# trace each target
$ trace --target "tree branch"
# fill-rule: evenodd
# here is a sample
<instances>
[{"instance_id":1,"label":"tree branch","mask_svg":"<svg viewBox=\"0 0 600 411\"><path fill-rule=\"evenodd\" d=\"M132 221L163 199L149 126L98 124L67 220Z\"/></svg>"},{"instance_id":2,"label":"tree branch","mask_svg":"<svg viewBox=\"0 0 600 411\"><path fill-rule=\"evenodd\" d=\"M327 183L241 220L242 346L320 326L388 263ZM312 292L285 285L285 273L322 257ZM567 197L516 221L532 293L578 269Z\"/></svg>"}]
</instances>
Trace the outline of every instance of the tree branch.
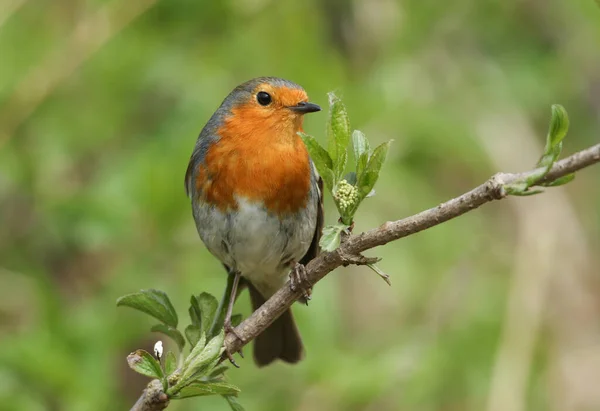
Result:
<instances>
[{"instance_id":1,"label":"tree branch","mask_svg":"<svg viewBox=\"0 0 600 411\"><path fill-rule=\"evenodd\" d=\"M168 407L169 401L167 394L164 393L162 384L160 380L156 379L150 382L147 387L131 409L129 411L161 411Z\"/></svg>"},{"instance_id":2,"label":"tree branch","mask_svg":"<svg viewBox=\"0 0 600 411\"><path fill-rule=\"evenodd\" d=\"M361 252L422 231L464 214L486 203L505 198L507 194L505 188L509 184L535 174L536 169L523 173L498 173L481 185L462 195L418 214L399 220L385 223L379 227L347 238L336 251L321 254L306 266L307 279L314 284L339 266L359 263L364 260L359 256ZM292 292L288 283L234 330L241 340L232 333L226 337L225 346L229 352L235 352L255 338L296 301L302 294L301 290ZM548 182L594 164L600 162L600 143L555 163L551 170L539 183Z\"/></svg>"},{"instance_id":3,"label":"tree branch","mask_svg":"<svg viewBox=\"0 0 600 411\"><path fill-rule=\"evenodd\" d=\"M340 247L335 251L322 254L310 262L306 268L307 278L313 285L337 267L354 264L359 265L374 263L377 259L362 256L361 253L369 249L377 247L435 226L473 210L486 203L505 198L507 194L505 189L507 185L534 175L539 169L521 173L498 173L481 185L462 195L418 214L399 220L385 223L379 227L344 239ZM234 330L241 340L231 333L227 336L224 343L228 352L236 352L259 335L300 297L303 291L292 292L288 283ZM539 183L548 182L600 162L600 143L555 163L553 167ZM153 379L130 411L160 411L167 407L168 399L159 380Z\"/></svg>"}]
</instances>

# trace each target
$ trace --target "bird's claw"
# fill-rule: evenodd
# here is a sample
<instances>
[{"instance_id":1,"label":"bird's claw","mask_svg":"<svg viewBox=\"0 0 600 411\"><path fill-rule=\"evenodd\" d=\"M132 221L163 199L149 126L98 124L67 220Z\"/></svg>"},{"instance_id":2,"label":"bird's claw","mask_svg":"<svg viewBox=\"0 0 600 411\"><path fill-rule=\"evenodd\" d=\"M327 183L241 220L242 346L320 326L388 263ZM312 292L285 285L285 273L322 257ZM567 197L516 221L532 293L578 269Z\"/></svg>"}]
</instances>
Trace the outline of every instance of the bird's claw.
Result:
<instances>
[{"instance_id":1,"label":"bird's claw","mask_svg":"<svg viewBox=\"0 0 600 411\"><path fill-rule=\"evenodd\" d=\"M303 292L303 296L306 303L308 306L308 301L311 299L312 285L307 277L306 270L305 266L297 262L292 269L289 276L290 278L290 288L293 292L300 288Z\"/></svg>"},{"instance_id":2,"label":"bird's claw","mask_svg":"<svg viewBox=\"0 0 600 411\"><path fill-rule=\"evenodd\" d=\"M236 362L233 356L229 351L225 350L223 354L227 357L231 364L236 368L240 368L240 367Z\"/></svg>"},{"instance_id":3,"label":"bird's claw","mask_svg":"<svg viewBox=\"0 0 600 411\"><path fill-rule=\"evenodd\" d=\"M234 327L232 326L231 321L225 321L224 326L225 335L232 334L243 343L246 341L236 332ZM241 367L236 363L236 362L233 356L234 353L229 352L226 348L224 352L225 353L223 353L234 367L239 368ZM240 354L241 358L244 358L243 354L241 349L237 352Z\"/></svg>"}]
</instances>

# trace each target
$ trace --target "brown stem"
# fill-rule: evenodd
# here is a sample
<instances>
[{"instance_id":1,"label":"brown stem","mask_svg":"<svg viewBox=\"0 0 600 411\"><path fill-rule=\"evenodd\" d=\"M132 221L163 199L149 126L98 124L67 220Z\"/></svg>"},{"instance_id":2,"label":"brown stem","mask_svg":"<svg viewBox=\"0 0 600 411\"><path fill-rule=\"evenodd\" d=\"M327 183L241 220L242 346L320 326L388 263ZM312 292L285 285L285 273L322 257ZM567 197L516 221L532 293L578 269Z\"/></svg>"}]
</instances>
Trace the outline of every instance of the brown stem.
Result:
<instances>
[{"instance_id":1,"label":"brown stem","mask_svg":"<svg viewBox=\"0 0 600 411\"><path fill-rule=\"evenodd\" d=\"M157 379L150 381L147 387L131 409L130 411L159 411L164 410L168 406L169 402L168 395L164 393L162 383Z\"/></svg>"},{"instance_id":2,"label":"brown stem","mask_svg":"<svg viewBox=\"0 0 600 411\"><path fill-rule=\"evenodd\" d=\"M356 264L358 255L364 251L419 232L437 225L466 213L486 203L507 197L505 189L506 185L534 174L536 169L523 173L498 173L481 185L466 193L430 209L403 219L385 223L379 227L349 238L335 251L321 254L306 266L307 280L315 284L331 271L342 265ZM255 338L296 301L301 294L300 290L293 292L288 283L235 329L236 333L243 341L230 334L225 339L226 349L230 352L235 352ZM551 170L541 182L551 181L596 163L600 162L600 143L555 163Z\"/></svg>"}]
</instances>

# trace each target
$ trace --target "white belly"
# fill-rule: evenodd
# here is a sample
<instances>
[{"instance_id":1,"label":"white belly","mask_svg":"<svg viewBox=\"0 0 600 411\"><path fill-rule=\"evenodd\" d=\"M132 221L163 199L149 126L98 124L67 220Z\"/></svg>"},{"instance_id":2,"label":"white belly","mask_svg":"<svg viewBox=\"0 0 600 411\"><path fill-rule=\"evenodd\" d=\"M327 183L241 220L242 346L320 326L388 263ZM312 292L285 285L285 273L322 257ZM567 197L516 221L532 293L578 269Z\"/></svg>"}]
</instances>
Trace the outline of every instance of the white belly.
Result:
<instances>
[{"instance_id":1,"label":"white belly","mask_svg":"<svg viewBox=\"0 0 600 411\"><path fill-rule=\"evenodd\" d=\"M195 210L195 218L199 234L209 251L233 270L238 271L253 284L264 297L268 298L284 284L290 269L290 264L298 261L305 255L312 241L316 225L317 206L316 199L310 196L308 207L296 214L280 218L273 214L267 212L263 206L238 199L238 208L236 212L224 213L212 206L201 203Z\"/></svg>"}]
</instances>

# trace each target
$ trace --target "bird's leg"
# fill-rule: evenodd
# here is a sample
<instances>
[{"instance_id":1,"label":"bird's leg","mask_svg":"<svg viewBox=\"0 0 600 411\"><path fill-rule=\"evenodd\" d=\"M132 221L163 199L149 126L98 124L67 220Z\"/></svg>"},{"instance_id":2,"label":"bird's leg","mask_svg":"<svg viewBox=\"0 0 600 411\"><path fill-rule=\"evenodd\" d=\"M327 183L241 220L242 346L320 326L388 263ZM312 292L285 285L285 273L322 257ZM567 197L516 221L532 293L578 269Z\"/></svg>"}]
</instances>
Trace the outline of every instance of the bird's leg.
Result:
<instances>
[{"instance_id":1,"label":"bird's leg","mask_svg":"<svg viewBox=\"0 0 600 411\"><path fill-rule=\"evenodd\" d=\"M231 323L231 319L233 308L237 294L237 290L239 283L241 275L237 270L233 275L234 275L230 298L225 317L224 324L224 330L226 334L232 334L241 341L244 342L244 339L239 336L235 331ZM233 358L233 354L226 350L225 354L231 363L237 368L240 368Z\"/></svg>"},{"instance_id":2,"label":"bird's leg","mask_svg":"<svg viewBox=\"0 0 600 411\"><path fill-rule=\"evenodd\" d=\"M306 273L306 269L304 265L296 262L293 266L291 270L289 275L290 279L290 287L293 292L300 288L303 292L303 297L304 301L308 306L308 302L311 298L312 287L313 285L308 279Z\"/></svg>"},{"instance_id":3,"label":"bird's leg","mask_svg":"<svg viewBox=\"0 0 600 411\"><path fill-rule=\"evenodd\" d=\"M235 335L238 339L243 340L235 331L231 323L231 319L233 308L237 294L237 290L241 276L242 275L238 272L233 273L234 277L230 298L225 317L224 323L224 327L225 333L231 333Z\"/></svg>"}]
</instances>

